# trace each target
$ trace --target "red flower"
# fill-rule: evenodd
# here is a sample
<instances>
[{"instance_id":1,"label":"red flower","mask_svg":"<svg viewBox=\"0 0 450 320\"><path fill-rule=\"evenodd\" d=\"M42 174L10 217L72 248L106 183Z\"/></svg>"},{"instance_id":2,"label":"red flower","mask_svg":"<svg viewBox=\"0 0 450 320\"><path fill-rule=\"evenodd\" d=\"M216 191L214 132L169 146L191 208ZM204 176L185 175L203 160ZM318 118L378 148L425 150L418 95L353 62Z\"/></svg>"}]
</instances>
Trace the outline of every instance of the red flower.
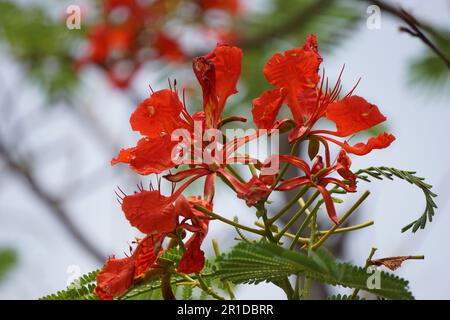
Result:
<instances>
[{"instance_id":1,"label":"red flower","mask_svg":"<svg viewBox=\"0 0 450 320\"><path fill-rule=\"evenodd\" d=\"M178 62L182 61L186 58L184 53L178 42L174 39L165 33L159 32L156 36L153 42L153 46L157 51L161 57L174 62Z\"/></svg>"},{"instance_id":2,"label":"red flower","mask_svg":"<svg viewBox=\"0 0 450 320\"><path fill-rule=\"evenodd\" d=\"M203 268L204 260L204 254L200 247L207 233L210 217L193 208L193 204L198 204L212 211L212 203L202 198L180 196L181 192L193 181L198 177L194 177L195 179L190 180L169 197L162 196L159 191L155 190L148 191L142 190L138 193L123 198L122 208L131 225L137 228L142 232L148 235L153 235L162 240L167 235L171 233L175 233L178 227L194 233L190 240L186 244L186 251L180 262L179 272L189 273L198 272ZM180 216L183 218L181 222L179 220ZM143 268L145 272L149 268Z\"/></svg>"},{"instance_id":3,"label":"red flower","mask_svg":"<svg viewBox=\"0 0 450 320\"><path fill-rule=\"evenodd\" d=\"M136 147L121 150L117 158L114 158L111 162L112 166L118 163L124 163L128 164L138 173L144 175L155 173L159 173L172 168L176 165L172 161L172 151L176 146L178 142L171 141L170 135L164 135L156 139L144 138L138 141L138 143Z\"/></svg>"},{"instance_id":4,"label":"red flower","mask_svg":"<svg viewBox=\"0 0 450 320\"><path fill-rule=\"evenodd\" d=\"M155 262L160 254L160 247L162 239L158 237L148 236L139 241L137 246L132 256L120 259L116 259L114 256L110 257L102 269L97 276L97 286L94 292L101 300L109 300L122 295L130 288L134 281L139 278L154 266Z\"/></svg>"},{"instance_id":5,"label":"red flower","mask_svg":"<svg viewBox=\"0 0 450 320\"><path fill-rule=\"evenodd\" d=\"M317 156L315 161L311 167L304 161L297 157L288 155L280 155L279 157L280 161L290 163L303 171L305 175L289 179L281 183L276 189L282 191L290 190L297 187L307 185L315 188L320 191L325 202L328 214L334 223L338 223L335 207L330 192L325 188L329 183L334 184L339 186L348 192L356 192L356 177L350 170L351 162L343 149L340 153L336 164L326 169L321 156ZM345 179L349 180L349 186L338 179L328 176L335 171L336 171Z\"/></svg>"},{"instance_id":6,"label":"red flower","mask_svg":"<svg viewBox=\"0 0 450 320\"><path fill-rule=\"evenodd\" d=\"M276 118L282 105L286 102L293 114L293 119L297 126L292 131L289 136L289 141L292 142L298 139L317 136L337 144L348 152L363 156L374 149L386 148L395 140L394 136L386 134L371 139L370 143L351 146L346 142L341 142L327 136L334 135L340 137L345 137L373 127L386 120L375 105L371 104L361 97L351 95L353 90L341 100L337 100L340 89L340 75L336 86L330 91L327 83L323 92L324 79L319 83L318 67L323 60L317 50L318 45L315 36L309 35L303 47L289 50L283 54L276 54L269 60L264 69L264 73L269 83L274 85L278 88L267 91L253 101L253 118L258 128L273 128L278 126ZM317 121L325 116L336 124L337 131L317 130L311 130ZM329 157L327 157L327 165L329 165Z\"/></svg>"},{"instance_id":7,"label":"red flower","mask_svg":"<svg viewBox=\"0 0 450 320\"><path fill-rule=\"evenodd\" d=\"M126 217L130 224L138 229L143 233L148 234L165 234L174 231L177 225L177 216L175 213L173 202L175 200L171 197L165 197L157 190L148 191L144 190L140 192L123 198L122 207Z\"/></svg>"},{"instance_id":8,"label":"red flower","mask_svg":"<svg viewBox=\"0 0 450 320\"><path fill-rule=\"evenodd\" d=\"M230 95L237 93L236 86L241 73L242 61L242 52L240 48L224 45L217 45L213 52L193 59L193 70L203 90L203 106L205 114L207 128L216 128L219 122L227 100Z\"/></svg>"},{"instance_id":9,"label":"red flower","mask_svg":"<svg viewBox=\"0 0 450 320\"><path fill-rule=\"evenodd\" d=\"M223 10L228 12L231 14L237 14L240 8L239 0L200 0L200 6L203 10L216 9Z\"/></svg>"},{"instance_id":10,"label":"red flower","mask_svg":"<svg viewBox=\"0 0 450 320\"><path fill-rule=\"evenodd\" d=\"M185 245L186 250L179 264L177 271L188 274L193 273L200 272L203 268L205 260L204 253L201 249L201 245L207 234L210 217L199 211L193 208L194 204L197 204L209 210L212 210L212 204L207 200L197 197L190 197L186 198L182 196L176 201L176 209L179 214L185 217L185 219L180 225L187 230L194 233ZM187 224L187 220L191 220L191 224Z\"/></svg>"},{"instance_id":11,"label":"red flower","mask_svg":"<svg viewBox=\"0 0 450 320\"><path fill-rule=\"evenodd\" d=\"M275 181L274 176L261 176L259 177L253 176L248 182L244 183L237 179L227 171L223 169L219 169L218 171L225 179L229 181L232 186L237 194L238 198L245 200L248 207L253 206L260 201L268 197L272 190L271 186Z\"/></svg>"},{"instance_id":12,"label":"red flower","mask_svg":"<svg viewBox=\"0 0 450 320\"><path fill-rule=\"evenodd\" d=\"M183 127L182 119L180 117L184 107L180 100L179 100L177 92L168 89L164 89L155 92L148 98L141 102L131 116L130 121L132 129L150 138L157 138L163 135L170 135L175 129Z\"/></svg>"}]
</instances>

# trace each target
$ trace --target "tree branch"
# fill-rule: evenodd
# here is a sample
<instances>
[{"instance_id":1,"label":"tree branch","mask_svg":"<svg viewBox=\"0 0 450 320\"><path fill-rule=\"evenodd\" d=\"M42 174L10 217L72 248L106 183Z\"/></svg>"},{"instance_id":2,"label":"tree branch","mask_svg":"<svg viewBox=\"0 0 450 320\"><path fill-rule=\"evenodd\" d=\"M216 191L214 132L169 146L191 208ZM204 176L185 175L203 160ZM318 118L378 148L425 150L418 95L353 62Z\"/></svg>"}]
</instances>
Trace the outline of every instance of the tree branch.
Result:
<instances>
[{"instance_id":1,"label":"tree branch","mask_svg":"<svg viewBox=\"0 0 450 320\"><path fill-rule=\"evenodd\" d=\"M74 238L80 246L84 249L98 261L103 262L106 256L97 249L92 243L87 240L70 219L61 202L49 195L37 182L28 168L20 164L15 160L2 142L0 140L0 155L4 160L9 169L18 175L22 177L32 192L38 197L41 202L45 204L48 208Z\"/></svg>"},{"instance_id":2,"label":"tree branch","mask_svg":"<svg viewBox=\"0 0 450 320\"><path fill-rule=\"evenodd\" d=\"M437 32L433 28L422 21L420 21L406 11L400 8L387 4L382 1L378 0L370 0L370 2L380 7L380 9L385 11L398 18L405 22L409 27L400 27L399 30L407 33L414 37L418 38L436 54L447 66L450 70L450 58L435 45L431 41L422 31L420 28L435 36L438 36Z\"/></svg>"}]
</instances>

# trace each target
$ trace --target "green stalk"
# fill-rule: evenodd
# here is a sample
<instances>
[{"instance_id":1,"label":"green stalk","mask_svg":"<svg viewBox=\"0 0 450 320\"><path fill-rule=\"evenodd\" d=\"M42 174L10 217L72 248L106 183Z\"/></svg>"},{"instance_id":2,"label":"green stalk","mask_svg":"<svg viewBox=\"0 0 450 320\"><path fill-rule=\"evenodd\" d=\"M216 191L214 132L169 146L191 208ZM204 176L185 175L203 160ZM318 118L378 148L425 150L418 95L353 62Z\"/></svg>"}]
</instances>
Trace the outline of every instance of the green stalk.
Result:
<instances>
[{"instance_id":1,"label":"green stalk","mask_svg":"<svg viewBox=\"0 0 450 320\"><path fill-rule=\"evenodd\" d=\"M226 166L225 164L225 167L234 177L240 181L240 182L245 183L245 181L239 174L231 165L227 164Z\"/></svg>"},{"instance_id":2,"label":"green stalk","mask_svg":"<svg viewBox=\"0 0 450 320\"><path fill-rule=\"evenodd\" d=\"M370 254L366 260L365 266L364 267L364 271L368 271L367 270L370 265L370 262L372 259L377 249L378 248L371 248ZM355 300L357 297L360 290L361 289L355 288L351 297L351 300Z\"/></svg>"},{"instance_id":3,"label":"green stalk","mask_svg":"<svg viewBox=\"0 0 450 320\"><path fill-rule=\"evenodd\" d=\"M290 165L289 163L285 163L282 169L276 179L276 180L272 186L272 188L273 190L276 186L281 180L286 173ZM300 145L301 139L295 141L293 146L292 146L290 154L292 155L296 155L298 151Z\"/></svg>"},{"instance_id":4,"label":"green stalk","mask_svg":"<svg viewBox=\"0 0 450 320\"><path fill-rule=\"evenodd\" d=\"M287 212L290 208L294 206L301 197L308 191L309 187L310 186L303 186L305 187L301 188L294 198L292 198L290 202L283 208L274 216L272 218L268 219L268 222L271 224L275 222L276 221Z\"/></svg>"},{"instance_id":5,"label":"green stalk","mask_svg":"<svg viewBox=\"0 0 450 320\"><path fill-rule=\"evenodd\" d=\"M305 204L306 205L302 207L286 224L279 233L275 236L275 240L278 241L283 235L296 221L305 211L315 200L320 194L320 192L316 191L313 195Z\"/></svg>"},{"instance_id":6,"label":"green stalk","mask_svg":"<svg viewBox=\"0 0 450 320\"><path fill-rule=\"evenodd\" d=\"M199 287L208 294L215 298L219 300L225 300L225 298L216 293L213 289L208 286L202 277L200 273L196 273L198 284L199 282Z\"/></svg>"},{"instance_id":7,"label":"green stalk","mask_svg":"<svg viewBox=\"0 0 450 320\"><path fill-rule=\"evenodd\" d=\"M248 227L240 224L221 216L221 215L215 213L197 204L194 204L194 208L216 219L221 221L234 227L263 236L267 235L264 231Z\"/></svg>"},{"instance_id":8,"label":"green stalk","mask_svg":"<svg viewBox=\"0 0 450 320\"><path fill-rule=\"evenodd\" d=\"M316 229L317 226L316 221L316 215L317 211L316 210L314 214L310 214L312 217L310 225L310 231L311 229L310 237L310 241L308 245L308 256L310 256L312 251L312 247L315 241ZM302 298L304 299L308 299L310 294L311 283L311 279L309 277L305 276L304 289L303 287Z\"/></svg>"},{"instance_id":9,"label":"green stalk","mask_svg":"<svg viewBox=\"0 0 450 320\"><path fill-rule=\"evenodd\" d=\"M368 221L363 223L348 227L341 228L335 229L334 234L343 233L349 232L357 230L370 226L374 224L374 221ZM317 233L321 235L323 235L329 232L329 230L325 231L318 231Z\"/></svg>"},{"instance_id":10,"label":"green stalk","mask_svg":"<svg viewBox=\"0 0 450 320\"><path fill-rule=\"evenodd\" d=\"M307 227L310 220L317 215L317 213L321 205L320 201L319 203L316 204L312 211L303 222L299 229L295 235L293 240L291 244L289 249L292 250L298 242L302 233L303 233L306 228ZM308 239L307 243L310 242L310 239Z\"/></svg>"},{"instance_id":11,"label":"green stalk","mask_svg":"<svg viewBox=\"0 0 450 320\"><path fill-rule=\"evenodd\" d=\"M318 248L335 232L337 228L345 222L349 217L362 203L370 194L370 192L366 191L353 205L344 215L339 222L332 227L312 246L312 250L316 250Z\"/></svg>"}]
</instances>

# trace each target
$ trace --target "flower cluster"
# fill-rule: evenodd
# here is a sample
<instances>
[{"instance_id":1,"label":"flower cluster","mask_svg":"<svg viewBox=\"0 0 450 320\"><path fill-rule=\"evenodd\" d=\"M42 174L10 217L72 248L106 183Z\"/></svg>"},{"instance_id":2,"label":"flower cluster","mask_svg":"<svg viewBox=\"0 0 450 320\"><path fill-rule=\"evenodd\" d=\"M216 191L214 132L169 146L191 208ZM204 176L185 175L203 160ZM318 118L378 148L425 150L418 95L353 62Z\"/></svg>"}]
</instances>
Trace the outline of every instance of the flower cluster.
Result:
<instances>
[{"instance_id":1,"label":"flower cluster","mask_svg":"<svg viewBox=\"0 0 450 320\"><path fill-rule=\"evenodd\" d=\"M208 10L219 10L233 16L237 14L240 8L238 0L223 1L213 0L172 1L162 0L150 1L128 0L104 0L101 7L102 15L102 20L88 29L87 40L88 46L86 54L79 59L76 66L81 67L90 64L94 64L103 68L113 84L119 88L126 88L137 70L148 60L160 58L173 62L182 62L186 60L187 55L179 41L179 36L175 38L167 31L172 17L179 12L187 12L193 16L188 18L191 21L197 21L202 34L218 41L228 40L232 39L231 30L221 27L211 27L201 20ZM189 5L195 6L195 10L182 8Z\"/></svg>"},{"instance_id":2,"label":"flower cluster","mask_svg":"<svg viewBox=\"0 0 450 320\"><path fill-rule=\"evenodd\" d=\"M193 70L203 91L203 111L190 114L174 83L170 88L152 92L150 96L139 104L130 119L131 127L143 136L134 147L122 150L111 164L126 163L139 174L144 175L167 173L163 177L172 183L172 193L167 196L162 194L159 187L150 186L149 191L141 187L136 193L129 195L122 193L120 199L123 212L130 224L146 235L143 239L136 240L137 245L132 255L123 259L109 258L103 269L98 275L96 293L102 299L109 299L123 295L127 289L150 273L163 269L158 258L168 248L177 246L184 252L175 272L187 274L200 272L204 266L205 258L201 246L207 234L210 220L218 217L208 213L212 213L216 178L220 177L249 207L262 208L272 192L290 190L304 185L319 190L325 203L328 214L333 222L338 223L338 219L328 185L336 186L348 192L356 192L356 176L351 170L351 161L348 154L364 155L375 149L387 148L395 138L386 132L371 138L365 143L349 144L345 138L377 125L386 119L376 106L353 94L353 90L340 98L341 84L339 79L334 87L328 88L328 81L319 75L319 67L322 61L315 36L310 35L303 46L272 56L264 67L264 76L275 88L265 92L253 101L253 121L259 129L258 133L233 139L219 144L195 135L196 127L200 126L202 130L215 130L221 132L222 126L231 121L245 121L240 117L223 118L222 114L230 96L237 93L237 83L241 74L242 52L240 48L219 44L211 53L193 59ZM271 135L280 128L288 134L287 141L293 145L291 155L273 154L264 162L254 161L247 155L232 154L248 142L264 135ZM284 180L281 172L268 174L263 170L274 161L292 165L303 171L300 176ZM203 178L204 182L203 196L183 196L184 191L192 182ZM234 163L252 165L252 178L247 181L230 167L231 159ZM297 147L304 142L309 143L311 164L296 155ZM314 128L320 118L326 118L336 125L336 131L322 130ZM285 103L292 111L292 119L277 119L278 112ZM180 142L200 151L201 157L192 156L183 157L187 146L179 148ZM330 142L340 147L339 155L335 161L330 160ZM174 133L182 128L186 139L174 139ZM171 174L170 169L177 169L180 164L188 167ZM323 146L324 156L319 156L320 146ZM171 239L166 246L165 239Z\"/></svg>"}]
</instances>

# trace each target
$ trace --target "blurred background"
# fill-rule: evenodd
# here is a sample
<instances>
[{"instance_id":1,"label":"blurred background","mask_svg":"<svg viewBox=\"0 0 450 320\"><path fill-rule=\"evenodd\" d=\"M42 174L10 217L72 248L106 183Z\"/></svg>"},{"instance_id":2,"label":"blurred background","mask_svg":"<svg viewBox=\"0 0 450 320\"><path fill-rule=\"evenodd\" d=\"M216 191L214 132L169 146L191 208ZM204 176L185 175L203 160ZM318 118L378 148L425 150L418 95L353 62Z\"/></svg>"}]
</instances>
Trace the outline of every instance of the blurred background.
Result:
<instances>
[{"instance_id":1,"label":"blurred background","mask_svg":"<svg viewBox=\"0 0 450 320\"><path fill-rule=\"evenodd\" d=\"M149 95L149 84L155 90L167 87L167 79L176 79L179 87L186 88L189 110L200 110L200 89L191 70L191 57L211 51L217 42L236 44L244 49L243 72L238 93L225 110L229 114L251 117L251 101L268 87L261 71L271 54L302 45L309 32L317 35L327 77L334 83L344 63L343 90L348 92L361 77L356 92L378 106L388 118L382 129L393 133L398 138L390 148L352 159L354 169L383 165L413 171L427 179L439 196L435 219L423 231L400 233L402 227L422 214L425 202L420 190L404 181L361 183L358 190L371 189L372 195L351 222L376 221L372 227L334 238L328 245L338 257L362 265L372 247L378 247L378 257L424 254L426 260L406 262L396 273L410 281L410 288L417 299L449 299L450 235L446 227L450 224L448 195L449 165L450 75L448 65L420 39L398 29L406 24L400 15L400 8L407 10L416 20L439 51L450 57L450 0L419 1L303 0L154 0L144 1L108 0L0 1L0 299L34 299L63 288L80 275L101 267L109 254L122 256L137 233L124 218L114 192L118 186L131 193L139 182L148 183L150 178L138 176L124 166L111 167L109 163L121 147L134 146L138 136L129 127L129 117L137 103ZM215 211L231 218L236 215L245 224L254 224L254 212L238 201L224 188L219 187L215 201ZM237 297L251 299L282 299L284 294L274 285L263 284L256 286L238 286ZM218 238L222 251L235 244L236 230L213 222L205 245L208 256L212 256L210 239ZM346 291L339 288L318 288L313 297L323 298L330 293ZM193 185L192 193L200 193L200 187ZM276 203L282 204L286 199L278 195ZM339 213L346 209L345 203L338 206ZM328 220L319 222L326 228Z\"/></svg>"}]
</instances>

